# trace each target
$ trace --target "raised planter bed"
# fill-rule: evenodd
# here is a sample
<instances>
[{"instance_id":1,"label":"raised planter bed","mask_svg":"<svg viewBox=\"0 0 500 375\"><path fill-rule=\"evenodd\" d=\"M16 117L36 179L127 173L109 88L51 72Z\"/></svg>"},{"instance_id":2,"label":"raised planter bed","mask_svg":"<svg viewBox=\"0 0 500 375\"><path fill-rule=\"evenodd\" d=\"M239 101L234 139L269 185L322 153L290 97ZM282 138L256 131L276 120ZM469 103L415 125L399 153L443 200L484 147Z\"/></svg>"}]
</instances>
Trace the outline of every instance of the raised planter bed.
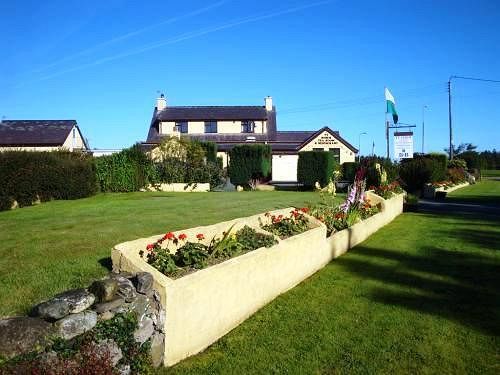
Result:
<instances>
[{"instance_id":1,"label":"raised planter bed","mask_svg":"<svg viewBox=\"0 0 500 375\"><path fill-rule=\"evenodd\" d=\"M435 187L430 184L426 184L424 187L423 194L424 198L431 199L437 198L436 197L436 193L439 192L444 192L449 193L453 191L457 190L470 185L468 182L464 182L466 183L459 184L448 188L440 187Z\"/></svg>"},{"instance_id":2,"label":"raised planter bed","mask_svg":"<svg viewBox=\"0 0 500 375\"><path fill-rule=\"evenodd\" d=\"M367 193L373 203L381 205L381 212L345 230L338 232L327 238L325 226L313 217L307 216L310 229L304 232L282 240L278 239L278 244L268 248L261 248L176 279L169 278L158 271L139 256L139 250L158 239L158 235L116 245L112 252L113 270L135 272L143 271L150 272L154 278L154 288L159 291L162 304L166 310L165 331L165 365L170 366L185 358L201 351L237 326L259 309L279 295L290 289L363 240L402 212L403 202L402 194L386 201L372 193ZM233 225L235 231L246 225L256 229L260 227L258 219L262 214L202 227L175 232L194 236L198 233L204 233L207 238L223 232ZM270 212L275 215L288 215L293 207Z\"/></svg>"}]
</instances>

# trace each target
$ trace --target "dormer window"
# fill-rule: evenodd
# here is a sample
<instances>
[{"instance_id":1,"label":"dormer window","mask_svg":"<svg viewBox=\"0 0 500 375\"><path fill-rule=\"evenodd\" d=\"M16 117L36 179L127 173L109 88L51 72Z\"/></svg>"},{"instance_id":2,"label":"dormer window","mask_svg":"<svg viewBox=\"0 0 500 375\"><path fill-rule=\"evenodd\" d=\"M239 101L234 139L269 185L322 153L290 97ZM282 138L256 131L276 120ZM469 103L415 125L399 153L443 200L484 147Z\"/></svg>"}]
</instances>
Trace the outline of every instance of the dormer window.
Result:
<instances>
[{"instance_id":1,"label":"dormer window","mask_svg":"<svg viewBox=\"0 0 500 375\"><path fill-rule=\"evenodd\" d=\"M188 133L188 122L186 121L176 121L175 124L175 131L182 133Z\"/></svg>"},{"instance_id":2,"label":"dormer window","mask_svg":"<svg viewBox=\"0 0 500 375\"><path fill-rule=\"evenodd\" d=\"M250 120L243 120L241 123L241 132L244 133L254 133L255 127L255 122Z\"/></svg>"},{"instance_id":3,"label":"dormer window","mask_svg":"<svg viewBox=\"0 0 500 375\"><path fill-rule=\"evenodd\" d=\"M205 121L205 133L217 133L217 121L211 120L209 121Z\"/></svg>"}]
</instances>

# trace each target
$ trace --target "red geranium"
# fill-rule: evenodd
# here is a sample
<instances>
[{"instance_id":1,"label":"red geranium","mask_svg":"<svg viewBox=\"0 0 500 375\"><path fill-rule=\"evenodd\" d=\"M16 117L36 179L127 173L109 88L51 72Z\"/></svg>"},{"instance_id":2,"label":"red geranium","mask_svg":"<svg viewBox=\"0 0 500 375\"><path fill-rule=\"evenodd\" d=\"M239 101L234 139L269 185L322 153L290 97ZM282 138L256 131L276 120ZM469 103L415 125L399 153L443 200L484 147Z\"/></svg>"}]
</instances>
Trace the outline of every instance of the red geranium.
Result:
<instances>
[{"instance_id":1,"label":"red geranium","mask_svg":"<svg viewBox=\"0 0 500 375\"><path fill-rule=\"evenodd\" d=\"M187 237L187 235L183 233L181 233L178 238L180 239L178 240L185 240Z\"/></svg>"},{"instance_id":2,"label":"red geranium","mask_svg":"<svg viewBox=\"0 0 500 375\"><path fill-rule=\"evenodd\" d=\"M203 240L205 238L203 234L201 233L200 233L196 235L196 238L199 240Z\"/></svg>"},{"instance_id":3,"label":"red geranium","mask_svg":"<svg viewBox=\"0 0 500 375\"><path fill-rule=\"evenodd\" d=\"M308 207L304 207L300 209L302 212L307 213L309 212L309 208Z\"/></svg>"},{"instance_id":4,"label":"red geranium","mask_svg":"<svg viewBox=\"0 0 500 375\"><path fill-rule=\"evenodd\" d=\"M175 239L175 236L173 232L169 232L165 234L163 238L164 239L170 240Z\"/></svg>"},{"instance_id":5,"label":"red geranium","mask_svg":"<svg viewBox=\"0 0 500 375\"><path fill-rule=\"evenodd\" d=\"M147 250L151 250L156 246L153 244L148 244L146 248Z\"/></svg>"}]
</instances>

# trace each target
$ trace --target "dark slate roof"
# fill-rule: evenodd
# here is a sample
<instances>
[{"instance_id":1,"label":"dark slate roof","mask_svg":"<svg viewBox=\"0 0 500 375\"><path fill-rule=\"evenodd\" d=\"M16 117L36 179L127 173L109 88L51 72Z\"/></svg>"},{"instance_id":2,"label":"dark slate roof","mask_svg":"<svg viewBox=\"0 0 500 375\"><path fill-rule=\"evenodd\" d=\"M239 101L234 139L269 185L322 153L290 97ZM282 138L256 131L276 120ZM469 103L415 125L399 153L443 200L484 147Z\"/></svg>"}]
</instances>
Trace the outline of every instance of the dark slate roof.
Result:
<instances>
[{"instance_id":1,"label":"dark slate roof","mask_svg":"<svg viewBox=\"0 0 500 375\"><path fill-rule=\"evenodd\" d=\"M67 138L73 126L77 125L76 120L3 120L0 124L0 145L5 146L61 146Z\"/></svg>"},{"instance_id":2,"label":"dark slate roof","mask_svg":"<svg viewBox=\"0 0 500 375\"><path fill-rule=\"evenodd\" d=\"M190 121L217 120L221 121L240 120L268 120L268 112L264 106L192 106L170 107L168 106L157 114L157 119L161 121L179 121L183 120Z\"/></svg>"},{"instance_id":3,"label":"dark slate roof","mask_svg":"<svg viewBox=\"0 0 500 375\"><path fill-rule=\"evenodd\" d=\"M359 152L358 151L358 150L343 138L341 137L339 132L331 130L329 127L325 126L317 131L313 134L301 144L301 148L314 139L323 132L326 131L343 143L345 146L355 153Z\"/></svg>"},{"instance_id":4,"label":"dark slate roof","mask_svg":"<svg viewBox=\"0 0 500 375\"><path fill-rule=\"evenodd\" d=\"M163 136L159 134L158 125L160 121L202 121L209 120L224 121L251 120L258 121L263 120L267 121L267 134L250 133L248 134L241 133L227 134L205 134L188 135L193 138L210 140L216 142L245 142L248 136L255 136L257 141L266 141L273 140L276 136L276 111L274 107L272 111L267 111L264 106L188 106L186 107L167 107L161 111L154 110L148 134L146 143L160 143Z\"/></svg>"}]
</instances>

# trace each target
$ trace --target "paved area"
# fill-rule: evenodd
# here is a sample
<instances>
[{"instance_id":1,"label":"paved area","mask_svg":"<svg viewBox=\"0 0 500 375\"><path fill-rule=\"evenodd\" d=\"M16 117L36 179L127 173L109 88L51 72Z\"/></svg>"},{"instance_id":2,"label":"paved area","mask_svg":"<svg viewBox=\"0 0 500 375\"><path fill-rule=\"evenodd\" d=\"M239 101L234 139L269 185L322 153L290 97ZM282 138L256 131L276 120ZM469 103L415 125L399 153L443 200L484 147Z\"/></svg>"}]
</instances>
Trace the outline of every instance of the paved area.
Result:
<instances>
[{"instance_id":1,"label":"paved area","mask_svg":"<svg viewBox=\"0 0 500 375\"><path fill-rule=\"evenodd\" d=\"M448 213L467 214L476 215L478 214L490 216L500 216L500 208L488 205L473 204L463 203L454 203L445 201L440 201L425 199L419 199L419 212L442 213Z\"/></svg>"}]
</instances>

